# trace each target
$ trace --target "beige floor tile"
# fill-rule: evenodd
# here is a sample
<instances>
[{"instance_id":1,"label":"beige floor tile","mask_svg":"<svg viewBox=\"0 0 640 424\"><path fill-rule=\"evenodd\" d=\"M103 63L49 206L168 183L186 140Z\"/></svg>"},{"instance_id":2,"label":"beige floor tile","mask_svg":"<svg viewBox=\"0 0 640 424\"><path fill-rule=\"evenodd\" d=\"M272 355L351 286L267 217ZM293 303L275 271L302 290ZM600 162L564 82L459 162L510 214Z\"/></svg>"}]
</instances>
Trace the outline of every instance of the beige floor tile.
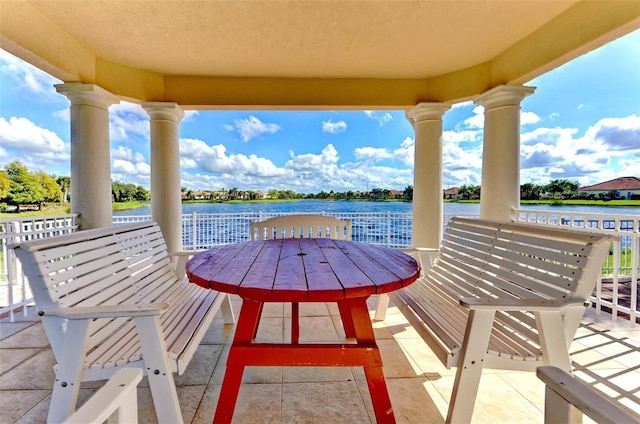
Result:
<instances>
[{"instance_id":1,"label":"beige floor tile","mask_svg":"<svg viewBox=\"0 0 640 424\"><path fill-rule=\"evenodd\" d=\"M528 400L519 395L517 391L497 374L482 375L471 423L477 424L514 423L543 423L543 413ZM450 399L453 388L454 377L447 376L431 382L445 399Z\"/></svg>"},{"instance_id":2,"label":"beige floor tile","mask_svg":"<svg viewBox=\"0 0 640 424\"><path fill-rule=\"evenodd\" d=\"M13 349L0 349L0 375L10 370L34 355L43 350L42 348L15 348Z\"/></svg>"},{"instance_id":3,"label":"beige floor tile","mask_svg":"<svg viewBox=\"0 0 640 424\"><path fill-rule=\"evenodd\" d=\"M431 384L428 379L424 378L391 378L386 381L396 420L399 423L415 424L428 423L444 423L444 418L442 413L428 392L426 387Z\"/></svg>"},{"instance_id":4,"label":"beige floor tile","mask_svg":"<svg viewBox=\"0 0 640 424\"><path fill-rule=\"evenodd\" d=\"M179 376L177 374L174 378L176 385L205 385L209 384L216 364L217 363L223 348L223 345L200 345L196 351L184 374Z\"/></svg>"},{"instance_id":5,"label":"beige floor tile","mask_svg":"<svg viewBox=\"0 0 640 424\"><path fill-rule=\"evenodd\" d=\"M240 389L236 403L232 422L240 424L279 423L283 422L281 412L282 385L278 384L243 384ZM198 424L211 423L217 406L221 385L211 385L206 388L200 404L196 412L192 424Z\"/></svg>"},{"instance_id":6,"label":"beige floor tile","mask_svg":"<svg viewBox=\"0 0 640 424\"><path fill-rule=\"evenodd\" d=\"M329 316L330 314L327 305L329 304L322 302L303 302L299 304L299 312L300 316L304 316L308 317L313 316Z\"/></svg>"},{"instance_id":7,"label":"beige floor tile","mask_svg":"<svg viewBox=\"0 0 640 424\"><path fill-rule=\"evenodd\" d=\"M283 383L290 383L313 382L327 382L334 381L338 382L345 381L351 381L356 380L350 367L283 367Z\"/></svg>"},{"instance_id":8,"label":"beige floor tile","mask_svg":"<svg viewBox=\"0 0 640 424\"><path fill-rule=\"evenodd\" d=\"M223 318L215 318L203 337L201 344L222 344L226 343L234 332L235 324L224 324Z\"/></svg>"},{"instance_id":9,"label":"beige floor tile","mask_svg":"<svg viewBox=\"0 0 640 424\"><path fill-rule=\"evenodd\" d=\"M40 402L49 395L50 391L48 390L4 390L0 392L0 421L8 423L12 423L25 416Z\"/></svg>"},{"instance_id":10,"label":"beige floor tile","mask_svg":"<svg viewBox=\"0 0 640 424\"><path fill-rule=\"evenodd\" d=\"M13 368L0 376L0 390L15 390L46 389L51 390L55 377L53 369L55 362L51 349L44 349L30 357Z\"/></svg>"},{"instance_id":11,"label":"beige floor tile","mask_svg":"<svg viewBox=\"0 0 640 424\"><path fill-rule=\"evenodd\" d=\"M370 418L364 406L361 395L356 383L352 382L327 382L305 383L290 383L282 385L282 423L323 423L327 424L334 423L346 424L351 423L371 423Z\"/></svg>"},{"instance_id":12,"label":"beige floor tile","mask_svg":"<svg viewBox=\"0 0 640 424\"><path fill-rule=\"evenodd\" d=\"M379 340L377 343L381 353L383 364L384 374L386 378L412 378L422 376L422 370L418 364L409 356L402 349L395 340Z\"/></svg>"},{"instance_id":13,"label":"beige floor tile","mask_svg":"<svg viewBox=\"0 0 640 424\"><path fill-rule=\"evenodd\" d=\"M30 326L36 324L32 322L6 322L2 321L0 327L0 341L19 332Z\"/></svg>"},{"instance_id":14,"label":"beige floor tile","mask_svg":"<svg viewBox=\"0 0 640 424\"><path fill-rule=\"evenodd\" d=\"M0 340L0 348L44 348L49 346L48 340L41 324L40 323L36 323L16 332L9 337Z\"/></svg>"},{"instance_id":15,"label":"beige floor tile","mask_svg":"<svg viewBox=\"0 0 640 424\"><path fill-rule=\"evenodd\" d=\"M342 341L337 332L332 319L329 315L324 316L300 316L300 342L303 343L326 342L336 343Z\"/></svg>"}]
</instances>

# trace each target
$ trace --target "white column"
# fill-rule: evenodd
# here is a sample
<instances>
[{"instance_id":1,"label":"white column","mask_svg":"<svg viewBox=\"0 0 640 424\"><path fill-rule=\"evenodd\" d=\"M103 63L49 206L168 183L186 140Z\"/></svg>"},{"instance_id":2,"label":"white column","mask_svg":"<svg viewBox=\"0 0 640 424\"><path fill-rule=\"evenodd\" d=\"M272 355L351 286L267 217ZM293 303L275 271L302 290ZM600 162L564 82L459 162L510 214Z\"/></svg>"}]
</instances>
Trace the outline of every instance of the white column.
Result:
<instances>
[{"instance_id":1,"label":"white column","mask_svg":"<svg viewBox=\"0 0 640 424\"><path fill-rule=\"evenodd\" d=\"M118 97L111 93L95 85L76 82L55 85L57 92L67 96L71 102L70 111L71 137L70 144L71 167L71 212L79 214L79 226L80 230L103 227L112 225L112 201L109 124L109 113L108 109L110 105L119 103Z\"/></svg>"},{"instance_id":2,"label":"white column","mask_svg":"<svg viewBox=\"0 0 640 424\"><path fill-rule=\"evenodd\" d=\"M151 178L151 211L152 219L156 221L162 230L168 250L174 252L181 250L182 244L181 213L182 215L180 166L179 149L179 124L185 113L175 102L146 102L141 105L150 116L150 156Z\"/></svg>"},{"instance_id":3,"label":"white column","mask_svg":"<svg viewBox=\"0 0 640 424\"><path fill-rule=\"evenodd\" d=\"M443 157L442 150L443 114L450 109L451 105L444 103L420 103L405 114L415 130L414 186L413 195L413 224L412 243L414 247L438 248L442 239L443 223Z\"/></svg>"},{"instance_id":4,"label":"white column","mask_svg":"<svg viewBox=\"0 0 640 424\"><path fill-rule=\"evenodd\" d=\"M481 218L505 221L511 221L514 216L513 208L519 208L520 187L520 104L523 99L534 92L535 87L503 85L494 88L477 97L473 102L484 106L484 132L480 214Z\"/></svg>"}]
</instances>

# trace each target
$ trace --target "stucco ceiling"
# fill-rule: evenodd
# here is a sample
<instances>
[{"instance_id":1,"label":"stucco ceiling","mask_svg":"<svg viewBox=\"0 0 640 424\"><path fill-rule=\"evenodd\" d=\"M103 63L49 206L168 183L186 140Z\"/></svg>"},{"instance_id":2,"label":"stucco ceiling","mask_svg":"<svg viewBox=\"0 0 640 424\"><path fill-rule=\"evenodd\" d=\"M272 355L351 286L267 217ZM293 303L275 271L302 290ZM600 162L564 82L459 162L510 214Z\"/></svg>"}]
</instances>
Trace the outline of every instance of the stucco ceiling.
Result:
<instances>
[{"instance_id":1,"label":"stucco ceiling","mask_svg":"<svg viewBox=\"0 0 640 424\"><path fill-rule=\"evenodd\" d=\"M338 81L348 88L358 81L379 80L390 82L385 90L407 90L406 101L424 100L428 97L443 101L472 94L500 83L521 82L566 60L637 26L640 13L640 2L605 2L585 2L581 0L545 1L405 1L399 0L355 1L344 0L270 1L172 1L0 0L3 10L0 29L4 46L62 79L98 83L119 94L133 98L164 100L168 93L197 91L199 86L229 87L224 78L244 79L257 94L268 81L284 91L291 80L295 89L303 89L300 80L315 79L326 84ZM123 78L145 87L126 89ZM463 81L457 88L446 88L465 78L479 81ZM593 15L616 7L605 16ZM353 86L365 92L367 84Z\"/></svg>"}]
</instances>

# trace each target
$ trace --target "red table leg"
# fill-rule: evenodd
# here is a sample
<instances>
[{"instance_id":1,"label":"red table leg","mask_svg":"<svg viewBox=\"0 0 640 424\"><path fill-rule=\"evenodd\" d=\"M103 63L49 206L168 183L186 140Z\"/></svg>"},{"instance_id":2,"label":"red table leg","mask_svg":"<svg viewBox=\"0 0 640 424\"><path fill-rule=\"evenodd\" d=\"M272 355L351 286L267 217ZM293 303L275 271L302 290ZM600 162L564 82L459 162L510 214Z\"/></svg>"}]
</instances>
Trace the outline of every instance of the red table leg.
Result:
<instances>
[{"instance_id":1,"label":"red table leg","mask_svg":"<svg viewBox=\"0 0 640 424\"><path fill-rule=\"evenodd\" d=\"M231 363L236 363L236 361L228 361L214 418L212 423L230 423L232 419L240 387L245 366L244 364L236 365L228 365ZM258 326L263 305L264 303L243 299L233 343L251 343ZM234 354L233 344L228 355L230 359Z\"/></svg>"},{"instance_id":2,"label":"red table leg","mask_svg":"<svg viewBox=\"0 0 640 424\"><path fill-rule=\"evenodd\" d=\"M364 364L364 370L370 393L377 422L379 423L395 423L395 419L386 384L381 363L375 363L371 364ZM375 338L366 302L366 298L357 298L347 302L355 333L358 344L363 343L373 343L375 346ZM378 350L377 345L374 349Z\"/></svg>"},{"instance_id":3,"label":"red table leg","mask_svg":"<svg viewBox=\"0 0 640 424\"><path fill-rule=\"evenodd\" d=\"M356 336L354 326L353 319L350 308L346 301L338 301L338 306L346 338L355 338Z\"/></svg>"}]
</instances>

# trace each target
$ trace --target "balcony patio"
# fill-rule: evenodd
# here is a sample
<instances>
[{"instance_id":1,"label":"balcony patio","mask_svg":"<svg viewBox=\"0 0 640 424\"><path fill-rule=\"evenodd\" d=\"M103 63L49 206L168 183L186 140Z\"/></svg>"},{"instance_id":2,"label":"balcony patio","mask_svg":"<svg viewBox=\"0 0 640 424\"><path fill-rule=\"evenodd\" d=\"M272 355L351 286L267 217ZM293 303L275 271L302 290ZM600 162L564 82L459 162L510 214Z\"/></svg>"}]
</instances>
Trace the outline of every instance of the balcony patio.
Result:
<instances>
[{"instance_id":1,"label":"balcony patio","mask_svg":"<svg viewBox=\"0 0 640 424\"><path fill-rule=\"evenodd\" d=\"M317 422L364 423L375 422L364 374L361 368L248 368L245 372L233 422L243 423L258 422ZM444 422L455 371L446 369L398 311L392 305L385 321L373 323L381 351L388 388L398 423ZM37 315L32 313L25 317L17 314L13 323L4 317L0 323L0 412L3 423L45 423L54 376L54 358ZM571 347L575 375L615 401L627 407L640 417L640 326L631 326L628 321L617 324L606 314L596 315L595 310L589 309ZM224 324L220 316L214 322L185 374L175 378L185 423L211 422L216 405L234 326ZM516 422L543 422L544 386L533 373L485 370L482 377L473 423ZM334 304L301 304L301 342L335 342L345 338L337 309ZM276 303L267 305L257 337L259 341L280 342L290 334L290 306ZM157 422L147 382L143 379L138 388L139 422ZM84 402L101 384L83 384L79 402ZM372 317L377 298L372 297L369 302ZM241 300L233 297L233 304L237 313Z\"/></svg>"}]
</instances>

